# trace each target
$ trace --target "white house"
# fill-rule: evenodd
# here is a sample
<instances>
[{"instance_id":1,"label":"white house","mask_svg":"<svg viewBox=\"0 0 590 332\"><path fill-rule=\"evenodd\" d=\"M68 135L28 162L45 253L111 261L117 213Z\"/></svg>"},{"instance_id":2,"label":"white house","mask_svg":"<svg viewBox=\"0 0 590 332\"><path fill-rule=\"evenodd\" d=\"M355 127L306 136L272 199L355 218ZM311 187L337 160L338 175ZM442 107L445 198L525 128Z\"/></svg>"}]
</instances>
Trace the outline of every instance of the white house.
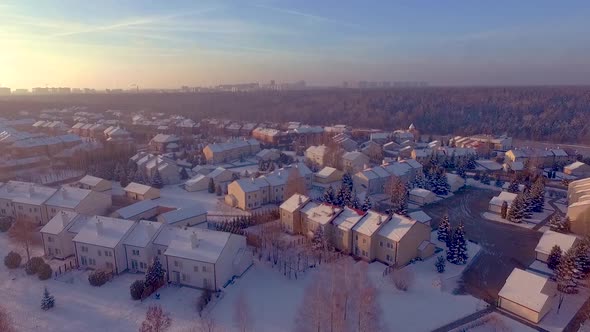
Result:
<instances>
[{"instance_id":1,"label":"white house","mask_svg":"<svg viewBox=\"0 0 590 332\"><path fill-rule=\"evenodd\" d=\"M0 216L16 218L20 218L42 225L46 224L49 220L47 214L47 210L44 204L50 197L54 195L57 189L52 188L32 183L16 181L10 181L0 187Z\"/></svg>"},{"instance_id":2,"label":"white house","mask_svg":"<svg viewBox=\"0 0 590 332\"><path fill-rule=\"evenodd\" d=\"M409 200L410 202L420 206L426 205L432 203L436 200L436 195L432 192L428 190L420 188L414 188L410 190L409 195Z\"/></svg>"},{"instance_id":3,"label":"white house","mask_svg":"<svg viewBox=\"0 0 590 332\"><path fill-rule=\"evenodd\" d=\"M145 273L155 256L153 245L153 241L163 226L163 223L141 220L136 225L128 236L124 239L123 244L126 256L127 269L132 272L138 272Z\"/></svg>"},{"instance_id":4,"label":"white house","mask_svg":"<svg viewBox=\"0 0 590 332\"><path fill-rule=\"evenodd\" d=\"M117 218L121 218L129 220L133 220L137 221L143 219L150 219L158 215L158 211L159 205L155 201L151 200L143 200L117 210L114 214Z\"/></svg>"},{"instance_id":5,"label":"white house","mask_svg":"<svg viewBox=\"0 0 590 332\"><path fill-rule=\"evenodd\" d=\"M580 240L573 234L565 234L557 232L550 230L544 231L544 233L535 249L536 259L546 263L550 253L552 249L555 245L559 246L563 254L571 248Z\"/></svg>"},{"instance_id":6,"label":"white house","mask_svg":"<svg viewBox=\"0 0 590 332\"><path fill-rule=\"evenodd\" d=\"M202 208L198 206L191 206L193 207L183 208L167 212L162 214L157 217L158 221L164 224L176 226L181 227L185 227L199 226L207 228L207 211Z\"/></svg>"},{"instance_id":7,"label":"white house","mask_svg":"<svg viewBox=\"0 0 590 332\"><path fill-rule=\"evenodd\" d=\"M112 185L111 181L90 175L86 175L76 183L76 186L83 189L87 189L99 192L106 192L112 190Z\"/></svg>"},{"instance_id":8,"label":"white house","mask_svg":"<svg viewBox=\"0 0 590 332\"><path fill-rule=\"evenodd\" d=\"M508 206L510 206L512 202L516 197L517 195L513 193L505 192L507 191L502 191L499 195L492 198L489 203L489 210L493 212L500 213L502 208L503 202L506 202Z\"/></svg>"},{"instance_id":9,"label":"white house","mask_svg":"<svg viewBox=\"0 0 590 332\"><path fill-rule=\"evenodd\" d=\"M224 232L212 231L199 228L193 228L185 229L176 227L164 226L163 230L159 233L154 242L155 248L168 272L168 281L185 286L218 290L225 286L233 277L242 275L252 264L252 256L247 250L246 237Z\"/></svg>"},{"instance_id":10,"label":"white house","mask_svg":"<svg viewBox=\"0 0 590 332\"><path fill-rule=\"evenodd\" d=\"M77 259L79 266L92 269L102 269L111 271L115 274L119 274L127 269L127 260L123 241L136 225L135 221L98 216L95 216L90 218L73 239L74 246Z\"/></svg>"},{"instance_id":11,"label":"white house","mask_svg":"<svg viewBox=\"0 0 590 332\"><path fill-rule=\"evenodd\" d=\"M87 221L87 216L81 215L76 212L68 211L60 211L57 215L52 218L40 231L41 236L44 249L45 256L62 259L75 255L75 252L72 240L79 230Z\"/></svg>"},{"instance_id":12,"label":"white house","mask_svg":"<svg viewBox=\"0 0 590 332\"><path fill-rule=\"evenodd\" d=\"M507 279L505 284L499 293L498 306L533 323L537 323L550 311L556 292L555 284L546 277L527 271L515 268Z\"/></svg>"},{"instance_id":13,"label":"white house","mask_svg":"<svg viewBox=\"0 0 590 332\"><path fill-rule=\"evenodd\" d=\"M361 152L357 151L353 151L351 152L347 152L343 154L342 158L342 162L343 170L352 174L361 171L366 168L369 163L370 158L366 155Z\"/></svg>"},{"instance_id":14,"label":"white house","mask_svg":"<svg viewBox=\"0 0 590 332\"><path fill-rule=\"evenodd\" d=\"M48 218L52 218L54 216L60 211L74 211L81 214L92 215L105 215L112 206L112 199L110 194L91 190L64 186L56 192L45 202Z\"/></svg>"}]
</instances>

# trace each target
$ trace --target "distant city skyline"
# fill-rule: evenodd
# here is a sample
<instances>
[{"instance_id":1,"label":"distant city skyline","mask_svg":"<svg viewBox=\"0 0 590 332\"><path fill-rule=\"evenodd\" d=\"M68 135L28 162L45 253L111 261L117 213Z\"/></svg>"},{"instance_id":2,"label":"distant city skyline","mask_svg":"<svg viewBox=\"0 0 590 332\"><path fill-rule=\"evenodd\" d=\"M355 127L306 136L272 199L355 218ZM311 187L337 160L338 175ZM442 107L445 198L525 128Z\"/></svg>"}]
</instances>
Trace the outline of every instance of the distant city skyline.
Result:
<instances>
[{"instance_id":1,"label":"distant city skyline","mask_svg":"<svg viewBox=\"0 0 590 332\"><path fill-rule=\"evenodd\" d=\"M424 81L432 85L545 85L590 84L590 4L586 1L495 1L491 2L377 1L369 3L345 3L333 1L170 1L153 3L109 0L99 2L63 1L25 1L7 0L0 3L0 86L16 89L40 87L62 87L103 89L172 88L255 82L295 82L303 80L311 86L339 86L345 81Z\"/></svg>"}]
</instances>

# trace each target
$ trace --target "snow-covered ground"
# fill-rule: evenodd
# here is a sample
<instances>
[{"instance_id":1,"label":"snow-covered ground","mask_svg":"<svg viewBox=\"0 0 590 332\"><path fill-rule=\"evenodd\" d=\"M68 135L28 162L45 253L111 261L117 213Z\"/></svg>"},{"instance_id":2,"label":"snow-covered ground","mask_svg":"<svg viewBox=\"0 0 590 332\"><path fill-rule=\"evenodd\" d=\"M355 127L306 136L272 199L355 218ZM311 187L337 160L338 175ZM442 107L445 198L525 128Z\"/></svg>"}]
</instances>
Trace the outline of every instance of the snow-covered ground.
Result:
<instances>
[{"instance_id":1,"label":"snow-covered ground","mask_svg":"<svg viewBox=\"0 0 590 332\"><path fill-rule=\"evenodd\" d=\"M534 270L533 272L541 273L546 275L547 276L551 276L553 275L553 271L547 267L547 264L538 260L535 260L534 262L529 265L529 269Z\"/></svg>"},{"instance_id":2,"label":"snow-covered ground","mask_svg":"<svg viewBox=\"0 0 590 332\"><path fill-rule=\"evenodd\" d=\"M491 184L489 185L484 184L479 181L477 181L472 178L467 178L466 181L466 185L468 186L497 191L499 192L502 191L502 188L495 186L494 182L495 181L491 180Z\"/></svg>"},{"instance_id":3,"label":"snow-covered ground","mask_svg":"<svg viewBox=\"0 0 590 332\"><path fill-rule=\"evenodd\" d=\"M549 312L541 321L538 325L545 330L555 332L561 332L581 307L586 300L590 297L590 289L579 287L580 293L571 295L558 293L553 302L553 306ZM558 314L559 299L563 294L563 301Z\"/></svg>"},{"instance_id":4,"label":"snow-covered ground","mask_svg":"<svg viewBox=\"0 0 590 332\"><path fill-rule=\"evenodd\" d=\"M514 223L502 218L499 214L489 211L482 213L482 216L486 219L493 221L504 223L520 227L531 229L551 216L554 212L554 210L551 206L546 200L543 212L534 212L531 218L523 220L523 222L519 223ZM545 231L541 228L539 231Z\"/></svg>"},{"instance_id":5,"label":"snow-covered ground","mask_svg":"<svg viewBox=\"0 0 590 332\"><path fill-rule=\"evenodd\" d=\"M160 191L160 195L161 197L155 200L159 205L177 208L184 208L198 205L205 209L210 214L238 215L249 214L246 212L232 207L224 203L224 197L209 193L208 191L188 192L179 186L175 185L170 185L163 187Z\"/></svg>"},{"instance_id":6,"label":"snow-covered ground","mask_svg":"<svg viewBox=\"0 0 590 332\"><path fill-rule=\"evenodd\" d=\"M477 332L498 332L502 331L519 332L532 332L536 330L515 320L498 313L494 312L451 331L454 332L460 332L464 331Z\"/></svg>"},{"instance_id":7,"label":"snow-covered ground","mask_svg":"<svg viewBox=\"0 0 590 332\"><path fill-rule=\"evenodd\" d=\"M7 308L21 331L41 330L46 331L130 331L137 330L150 304L159 304L171 315L173 322L172 331L186 331L198 321L195 305L200 292L190 288L169 287L162 289L160 299L148 299L144 302L132 301L129 295L129 286L133 280L142 278L142 275L124 273L101 287L90 286L87 280L87 271L74 271L63 275L57 280L39 281L36 276L27 276L23 269L9 271L3 264L0 268L0 294L11 303ZM383 273L385 266L380 263L372 263L369 270L370 276L377 286L384 322L390 329L408 331L428 331L485 308L485 304L470 295L453 295L454 284L465 267L447 264L447 271L442 274L437 274L434 264L436 257L406 267L414 271L415 282L407 292L398 291ZM305 287L314 280L317 270L312 270L298 280L290 280L264 263L256 262L243 277L225 289L222 296L207 310L218 325L226 331L235 331L233 312L240 293L244 294L245 301L249 304L255 331L292 331L297 310L301 304ZM46 312L40 309L40 302L44 286L48 288L56 300L56 307ZM2 257L15 246L8 241L6 234L0 234L0 253ZM476 245L468 243L469 254L472 259L480 248ZM41 248L35 248L36 255L40 253ZM422 319L418 319L418 312L422 313Z\"/></svg>"}]
</instances>

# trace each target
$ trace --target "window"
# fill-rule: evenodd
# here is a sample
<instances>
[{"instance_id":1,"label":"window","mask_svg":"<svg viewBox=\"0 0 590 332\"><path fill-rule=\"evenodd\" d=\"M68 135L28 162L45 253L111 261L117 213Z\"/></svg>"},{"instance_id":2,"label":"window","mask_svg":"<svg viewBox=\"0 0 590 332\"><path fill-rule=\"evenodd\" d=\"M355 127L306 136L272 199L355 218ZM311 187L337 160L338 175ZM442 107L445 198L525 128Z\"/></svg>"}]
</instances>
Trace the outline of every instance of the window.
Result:
<instances>
[{"instance_id":1,"label":"window","mask_svg":"<svg viewBox=\"0 0 590 332\"><path fill-rule=\"evenodd\" d=\"M50 236L47 237L48 242L53 242L53 238Z\"/></svg>"},{"instance_id":2,"label":"window","mask_svg":"<svg viewBox=\"0 0 590 332\"><path fill-rule=\"evenodd\" d=\"M102 252L100 250L97 251L98 253L99 258L101 255L102 257Z\"/></svg>"},{"instance_id":3,"label":"window","mask_svg":"<svg viewBox=\"0 0 590 332\"><path fill-rule=\"evenodd\" d=\"M386 255L386 260L390 262L394 261L393 260L391 256L390 255Z\"/></svg>"},{"instance_id":4,"label":"window","mask_svg":"<svg viewBox=\"0 0 590 332\"><path fill-rule=\"evenodd\" d=\"M145 269L147 268L147 264L143 262L141 262L139 263L140 267L140 268Z\"/></svg>"},{"instance_id":5,"label":"window","mask_svg":"<svg viewBox=\"0 0 590 332\"><path fill-rule=\"evenodd\" d=\"M195 271L193 272L198 272L199 270L198 266L194 266L193 270Z\"/></svg>"},{"instance_id":6,"label":"window","mask_svg":"<svg viewBox=\"0 0 590 332\"><path fill-rule=\"evenodd\" d=\"M363 244L366 244L366 238L363 238L362 241Z\"/></svg>"},{"instance_id":7,"label":"window","mask_svg":"<svg viewBox=\"0 0 590 332\"><path fill-rule=\"evenodd\" d=\"M20 204L18 207L19 210L23 210L23 208Z\"/></svg>"},{"instance_id":8,"label":"window","mask_svg":"<svg viewBox=\"0 0 590 332\"><path fill-rule=\"evenodd\" d=\"M158 249L157 252L158 255L161 255L162 254L161 249Z\"/></svg>"},{"instance_id":9,"label":"window","mask_svg":"<svg viewBox=\"0 0 590 332\"><path fill-rule=\"evenodd\" d=\"M132 254L136 256L139 256L139 250L134 249L133 251L132 249Z\"/></svg>"},{"instance_id":10,"label":"window","mask_svg":"<svg viewBox=\"0 0 590 332\"><path fill-rule=\"evenodd\" d=\"M358 234L355 235L355 240L359 241L358 240Z\"/></svg>"},{"instance_id":11,"label":"window","mask_svg":"<svg viewBox=\"0 0 590 332\"><path fill-rule=\"evenodd\" d=\"M61 250L56 248L55 251L55 253L59 255L60 253L61 255Z\"/></svg>"},{"instance_id":12,"label":"window","mask_svg":"<svg viewBox=\"0 0 590 332\"><path fill-rule=\"evenodd\" d=\"M190 276L188 274L184 274L183 272L182 277L182 281L189 282L190 280Z\"/></svg>"},{"instance_id":13,"label":"window","mask_svg":"<svg viewBox=\"0 0 590 332\"><path fill-rule=\"evenodd\" d=\"M112 257L112 252L110 251L105 251L105 256L110 257Z\"/></svg>"},{"instance_id":14,"label":"window","mask_svg":"<svg viewBox=\"0 0 590 332\"><path fill-rule=\"evenodd\" d=\"M92 258L88 258L88 261L90 265L96 265L96 260Z\"/></svg>"},{"instance_id":15,"label":"window","mask_svg":"<svg viewBox=\"0 0 590 332\"><path fill-rule=\"evenodd\" d=\"M84 246L81 246L81 251L84 252L88 252L88 247Z\"/></svg>"},{"instance_id":16,"label":"window","mask_svg":"<svg viewBox=\"0 0 590 332\"><path fill-rule=\"evenodd\" d=\"M175 260L174 262L174 266L177 267L182 268L182 262L178 261Z\"/></svg>"},{"instance_id":17,"label":"window","mask_svg":"<svg viewBox=\"0 0 590 332\"><path fill-rule=\"evenodd\" d=\"M363 256L367 256L367 252L364 250L362 250L362 254Z\"/></svg>"},{"instance_id":18,"label":"window","mask_svg":"<svg viewBox=\"0 0 590 332\"><path fill-rule=\"evenodd\" d=\"M381 240L379 243L380 247L383 247L383 243Z\"/></svg>"},{"instance_id":19,"label":"window","mask_svg":"<svg viewBox=\"0 0 590 332\"><path fill-rule=\"evenodd\" d=\"M202 266L202 272L206 272L206 266Z\"/></svg>"}]
</instances>

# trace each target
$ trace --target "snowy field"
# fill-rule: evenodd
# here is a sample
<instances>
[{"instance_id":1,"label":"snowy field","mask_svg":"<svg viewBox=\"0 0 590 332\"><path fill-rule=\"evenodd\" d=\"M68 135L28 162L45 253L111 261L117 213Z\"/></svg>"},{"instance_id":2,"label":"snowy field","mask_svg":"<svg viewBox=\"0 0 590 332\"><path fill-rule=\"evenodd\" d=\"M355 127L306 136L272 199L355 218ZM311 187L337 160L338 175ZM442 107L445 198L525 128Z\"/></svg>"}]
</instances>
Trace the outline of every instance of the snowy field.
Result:
<instances>
[{"instance_id":1,"label":"snowy field","mask_svg":"<svg viewBox=\"0 0 590 332\"><path fill-rule=\"evenodd\" d=\"M0 292L8 301L4 302L20 330L25 331L41 330L46 331L136 331L144 317L149 304L159 304L170 313L173 320L172 331L188 331L199 322L195 307L200 291L189 288L168 287L161 290L160 300L150 299L142 302L130 300L129 284L143 276L124 273L101 287L90 286L87 280L87 272L77 271L67 273L57 280L39 281L36 276L27 276L23 269L9 271L3 264L0 268ZM455 283L465 267L447 263L447 271L441 275L437 273L434 266L435 256L427 260L405 267L413 270L415 284L406 292L396 290L389 278L382 276L385 266L379 263L371 263L369 273L378 290L378 297L384 321L389 330L418 331L428 331L485 308L485 304L470 295L453 295ZM236 331L233 321L233 312L241 292L249 306L255 331L292 331L297 310L300 306L305 288L309 282L313 282L317 270L312 270L299 280L290 280L264 263L256 262L243 277L225 289L221 298L215 301L207 310L222 331ZM56 307L46 312L40 309L41 296L45 285L56 299ZM0 234L0 254L4 255L14 247L8 240L6 234ZM471 259L480 248L469 242L469 253ZM427 313L426 319L418 319L418 312ZM35 248L37 255L42 248Z\"/></svg>"},{"instance_id":2,"label":"snowy field","mask_svg":"<svg viewBox=\"0 0 590 332\"><path fill-rule=\"evenodd\" d=\"M499 313L493 312L481 318L453 330L451 332L460 332L464 331L477 332L532 332L536 330L515 320L514 320Z\"/></svg>"}]
</instances>

